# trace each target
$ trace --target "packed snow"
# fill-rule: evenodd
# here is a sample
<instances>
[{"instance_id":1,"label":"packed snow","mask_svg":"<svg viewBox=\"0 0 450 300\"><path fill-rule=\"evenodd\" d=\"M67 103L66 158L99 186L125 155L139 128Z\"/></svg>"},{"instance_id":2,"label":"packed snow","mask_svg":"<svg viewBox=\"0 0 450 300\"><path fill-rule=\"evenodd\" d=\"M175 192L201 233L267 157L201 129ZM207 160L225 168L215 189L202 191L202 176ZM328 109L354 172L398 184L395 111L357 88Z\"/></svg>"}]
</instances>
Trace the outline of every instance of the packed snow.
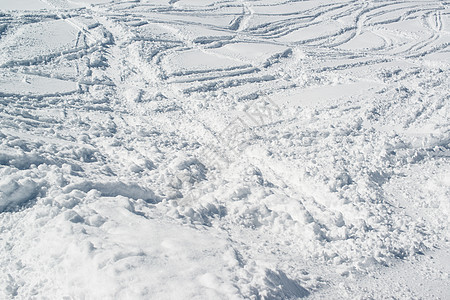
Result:
<instances>
[{"instance_id":1,"label":"packed snow","mask_svg":"<svg viewBox=\"0 0 450 300\"><path fill-rule=\"evenodd\" d=\"M0 0L0 299L450 299L450 4L444 1L256 0L116 0Z\"/></svg>"}]
</instances>

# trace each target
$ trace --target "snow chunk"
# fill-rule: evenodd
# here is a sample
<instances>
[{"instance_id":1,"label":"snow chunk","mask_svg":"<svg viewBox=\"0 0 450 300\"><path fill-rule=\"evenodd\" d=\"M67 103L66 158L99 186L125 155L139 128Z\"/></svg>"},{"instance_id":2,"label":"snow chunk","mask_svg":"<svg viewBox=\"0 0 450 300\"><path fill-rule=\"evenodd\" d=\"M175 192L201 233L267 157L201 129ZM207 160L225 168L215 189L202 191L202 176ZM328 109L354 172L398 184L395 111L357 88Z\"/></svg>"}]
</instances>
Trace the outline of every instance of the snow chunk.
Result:
<instances>
[{"instance_id":1,"label":"snow chunk","mask_svg":"<svg viewBox=\"0 0 450 300\"><path fill-rule=\"evenodd\" d=\"M17 180L12 178L8 178L0 181L0 212L1 212L8 208L22 204L32 199L37 195L38 191L38 184L34 181L28 178L22 178Z\"/></svg>"},{"instance_id":2,"label":"snow chunk","mask_svg":"<svg viewBox=\"0 0 450 300\"><path fill-rule=\"evenodd\" d=\"M111 197L122 196L137 200L137 199L141 199L147 201L154 201L156 197L153 191L147 189L139 186L135 184L126 184L120 181L116 182L99 182L95 183L90 181L82 181L82 182L74 184L67 185L64 189L64 193L69 193L74 190L80 190L87 193L92 190L98 190L102 196Z\"/></svg>"},{"instance_id":3,"label":"snow chunk","mask_svg":"<svg viewBox=\"0 0 450 300\"><path fill-rule=\"evenodd\" d=\"M267 299L293 299L302 298L308 296L310 293L297 282L287 277L285 273L282 271L275 272L271 270L266 270L266 276L265 281L267 285L270 289Z\"/></svg>"}]
</instances>

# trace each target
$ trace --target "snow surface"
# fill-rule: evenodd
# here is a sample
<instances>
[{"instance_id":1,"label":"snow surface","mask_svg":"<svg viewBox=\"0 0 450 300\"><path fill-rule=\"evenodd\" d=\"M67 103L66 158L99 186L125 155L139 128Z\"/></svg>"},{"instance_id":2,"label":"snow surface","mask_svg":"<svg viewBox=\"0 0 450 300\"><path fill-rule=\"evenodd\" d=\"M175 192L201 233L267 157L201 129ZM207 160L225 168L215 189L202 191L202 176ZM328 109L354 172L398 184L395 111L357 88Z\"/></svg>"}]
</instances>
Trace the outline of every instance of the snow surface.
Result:
<instances>
[{"instance_id":1,"label":"snow surface","mask_svg":"<svg viewBox=\"0 0 450 300\"><path fill-rule=\"evenodd\" d=\"M450 299L450 54L450 6L445 1L389 1L173 0L110 1L104 0L0 0L0 299Z\"/></svg>"}]
</instances>

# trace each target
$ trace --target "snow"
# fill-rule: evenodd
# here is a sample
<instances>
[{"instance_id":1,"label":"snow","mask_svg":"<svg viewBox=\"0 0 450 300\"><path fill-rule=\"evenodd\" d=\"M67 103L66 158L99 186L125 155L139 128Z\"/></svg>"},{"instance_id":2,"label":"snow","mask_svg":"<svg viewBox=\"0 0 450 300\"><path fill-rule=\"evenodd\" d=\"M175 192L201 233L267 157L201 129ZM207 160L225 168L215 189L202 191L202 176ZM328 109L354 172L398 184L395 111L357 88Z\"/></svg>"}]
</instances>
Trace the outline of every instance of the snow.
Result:
<instances>
[{"instance_id":1,"label":"snow","mask_svg":"<svg viewBox=\"0 0 450 300\"><path fill-rule=\"evenodd\" d=\"M11 1L9 0L1 0L0 2L0 6L2 10L36 10L47 9L50 7L44 2L40 1L20 0Z\"/></svg>"},{"instance_id":2,"label":"snow","mask_svg":"<svg viewBox=\"0 0 450 300\"><path fill-rule=\"evenodd\" d=\"M448 4L438 0L393 2L385 1L193 1L22 0L0 2L0 299L303 299L448 299L450 263L450 196L449 13Z\"/></svg>"},{"instance_id":3,"label":"snow","mask_svg":"<svg viewBox=\"0 0 450 300\"><path fill-rule=\"evenodd\" d=\"M45 76L40 76L24 74L10 73L4 72L0 81L1 86L0 91L1 95L23 95L23 90L27 91L26 95L30 95L34 96L39 95L45 95L66 94L76 92L78 88L77 82L66 80L62 80L55 78L49 78Z\"/></svg>"},{"instance_id":4,"label":"snow","mask_svg":"<svg viewBox=\"0 0 450 300\"><path fill-rule=\"evenodd\" d=\"M1 194L0 202L0 209L3 210L9 206L17 206L29 201L35 197L37 193L37 186L36 182L28 178L20 178L17 180L8 177L0 183L0 196Z\"/></svg>"}]
</instances>

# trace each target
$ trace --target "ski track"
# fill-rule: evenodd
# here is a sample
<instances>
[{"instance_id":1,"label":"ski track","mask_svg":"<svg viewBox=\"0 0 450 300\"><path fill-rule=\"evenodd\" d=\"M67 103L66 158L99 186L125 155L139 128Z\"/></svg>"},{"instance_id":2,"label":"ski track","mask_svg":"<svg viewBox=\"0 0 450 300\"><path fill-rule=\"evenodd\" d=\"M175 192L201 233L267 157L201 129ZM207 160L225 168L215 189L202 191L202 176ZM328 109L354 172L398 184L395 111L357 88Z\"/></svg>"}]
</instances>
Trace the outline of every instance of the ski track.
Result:
<instances>
[{"instance_id":1,"label":"ski track","mask_svg":"<svg viewBox=\"0 0 450 300\"><path fill-rule=\"evenodd\" d=\"M449 296L448 241L450 174L448 25L450 9L443 1L263 1L86 1L45 0L45 10L0 10L0 269L0 298L139 299L331 299L444 299ZM433 257L445 264L434 264ZM420 288L420 277L427 288Z\"/></svg>"}]
</instances>

